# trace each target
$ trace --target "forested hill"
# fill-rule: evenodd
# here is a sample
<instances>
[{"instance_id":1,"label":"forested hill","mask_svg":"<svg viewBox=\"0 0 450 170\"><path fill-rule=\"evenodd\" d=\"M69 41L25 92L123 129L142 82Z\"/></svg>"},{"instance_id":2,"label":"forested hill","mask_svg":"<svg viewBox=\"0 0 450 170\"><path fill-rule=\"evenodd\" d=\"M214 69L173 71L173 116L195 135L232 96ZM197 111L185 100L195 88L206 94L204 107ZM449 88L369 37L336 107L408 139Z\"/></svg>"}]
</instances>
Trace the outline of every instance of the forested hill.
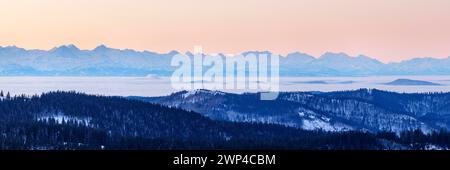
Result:
<instances>
[{"instance_id":1,"label":"forested hill","mask_svg":"<svg viewBox=\"0 0 450 170\"><path fill-rule=\"evenodd\" d=\"M261 149L412 149L441 148L448 148L450 136L447 132L423 134L420 130L405 132L398 136L393 133L384 132L375 134L354 131L338 132L310 131L278 125L255 123L232 122L213 120L196 113L120 97L110 97L89 95L73 92L51 92L36 96L13 96L0 94L0 149L40 149L153 149Z\"/></svg>"},{"instance_id":2,"label":"forested hill","mask_svg":"<svg viewBox=\"0 0 450 170\"><path fill-rule=\"evenodd\" d=\"M276 100L262 101L258 93L251 93L237 94L206 90L184 91L174 93L168 96L144 98L140 97L130 97L139 100L195 111L216 120L222 120L242 122L260 122L277 124L310 130L319 129L330 131L340 131L357 130L374 132L385 131L393 131L399 133L403 131L419 129L426 132L437 131L442 128L450 130L450 93L400 93L371 89L362 89L358 90L333 92L282 92Z\"/></svg>"},{"instance_id":3,"label":"forested hill","mask_svg":"<svg viewBox=\"0 0 450 170\"><path fill-rule=\"evenodd\" d=\"M117 97L110 97L87 95L74 92L53 92L31 97L22 96L12 97L6 95L1 97L0 106L0 134L1 149L274 149L278 148L297 149L381 149L380 145L373 135L359 132L333 133L314 131L307 131L275 125L271 125L214 121L199 114L149 103Z\"/></svg>"}]
</instances>

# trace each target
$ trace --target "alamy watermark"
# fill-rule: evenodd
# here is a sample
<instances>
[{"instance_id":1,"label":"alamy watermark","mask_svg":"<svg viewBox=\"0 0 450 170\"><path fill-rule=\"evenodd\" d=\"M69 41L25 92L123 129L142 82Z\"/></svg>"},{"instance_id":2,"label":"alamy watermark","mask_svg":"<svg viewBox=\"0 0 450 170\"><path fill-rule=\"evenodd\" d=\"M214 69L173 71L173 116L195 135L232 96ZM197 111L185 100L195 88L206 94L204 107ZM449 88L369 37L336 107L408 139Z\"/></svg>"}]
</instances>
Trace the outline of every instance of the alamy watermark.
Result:
<instances>
[{"instance_id":1,"label":"alamy watermark","mask_svg":"<svg viewBox=\"0 0 450 170\"><path fill-rule=\"evenodd\" d=\"M274 100L278 97L279 89L279 56L266 53L249 53L236 55L230 54L204 54L201 46L196 46L193 54L178 54L172 57L171 66L178 68L173 73L171 79L172 87L177 90L192 90L197 89L222 90L246 90L259 91L261 95L260 100Z\"/></svg>"}]
</instances>

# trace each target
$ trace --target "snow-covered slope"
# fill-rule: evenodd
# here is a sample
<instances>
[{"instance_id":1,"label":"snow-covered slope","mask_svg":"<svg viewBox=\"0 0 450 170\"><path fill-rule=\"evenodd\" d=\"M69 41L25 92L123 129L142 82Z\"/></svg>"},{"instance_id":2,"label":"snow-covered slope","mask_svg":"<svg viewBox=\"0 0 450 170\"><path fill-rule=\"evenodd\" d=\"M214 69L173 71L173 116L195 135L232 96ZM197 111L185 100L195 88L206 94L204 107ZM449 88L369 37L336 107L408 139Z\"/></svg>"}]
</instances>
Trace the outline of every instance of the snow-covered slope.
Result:
<instances>
[{"instance_id":1,"label":"snow-covered slope","mask_svg":"<svg viewBox=\"0 0 450 170\"><path fill-rule=\"evenodd\" d=\"M263 101L259 100L259 94L248 93L242 94L235 94L204 90L188 91L182 91L165 97L145 98L135 97L137 99L198 112L213 119L240 122L255 122L277 124L311 130L314 129L320 129L328 131L335 131L358 130L375 132L384 130L397 132L408 130L420 129L425 132L442 128L450 129L450 93L422 94L404 94L381 91L373 89L363 89L354 91L322 93L296 92L281 93L277 100L269 101Z\"/></svg>"}]
</instances>

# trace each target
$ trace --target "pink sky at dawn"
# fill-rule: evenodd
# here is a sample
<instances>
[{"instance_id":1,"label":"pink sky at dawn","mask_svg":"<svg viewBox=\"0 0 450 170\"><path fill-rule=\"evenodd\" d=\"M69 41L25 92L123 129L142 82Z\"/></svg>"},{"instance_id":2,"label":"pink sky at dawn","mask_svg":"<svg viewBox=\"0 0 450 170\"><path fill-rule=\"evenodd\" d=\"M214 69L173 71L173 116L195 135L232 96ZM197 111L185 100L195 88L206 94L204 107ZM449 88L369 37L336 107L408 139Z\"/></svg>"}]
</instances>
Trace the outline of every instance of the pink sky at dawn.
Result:
<instances>
[{"instance_id":1,"label":"pink sky at dawn","mask_svg":"<svg viewBox=\"0 0 450 170\"><path fill-rule=\"evenodd\" d=\"M190 51L197 45L202 45L205 51L211 53L236 53L252 50L267 50L284 55L288 53L298 51L318 56L326 52L343 52L353 55L363 54L387 62L398 61L416 57L432 57L441 58L450 56L450 0L298 0L142 0L4 0L0 0L0 46L14 45L30 49L48 49L64 44L74 44L83 49L91 49L100 44L105 44L111 47L166 52L171 50Z\"/></svg>"}]
</instances>

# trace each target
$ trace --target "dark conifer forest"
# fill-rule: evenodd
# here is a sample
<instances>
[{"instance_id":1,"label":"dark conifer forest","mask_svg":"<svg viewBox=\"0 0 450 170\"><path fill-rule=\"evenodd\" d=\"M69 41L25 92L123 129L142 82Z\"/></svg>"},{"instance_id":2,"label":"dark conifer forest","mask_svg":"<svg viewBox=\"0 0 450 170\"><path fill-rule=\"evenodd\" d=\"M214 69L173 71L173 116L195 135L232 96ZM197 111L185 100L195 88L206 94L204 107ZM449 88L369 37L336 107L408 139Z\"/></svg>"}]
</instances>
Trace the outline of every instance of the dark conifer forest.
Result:
<instances>
[{"instance_id":1,"label":"dark conifer forest","mask_svg":"<svg viewBox=\"0 0 450 170\"><path fill-rule=\"evenodd\" d=\"M411 131L405 131L399 134L386 131L375 133L360 131L327 132L319 130L310 131L280 125L270 124L213 120L198 113L127 98L90 95L74 92L66 92L56 91L33 96L12 96L8 93L1 92L0 111L0 149L5 150L129 150L216 149L277 149L296 150L300 149L313 150L325 150L358 149L370 150L389 149L426 149L431 146L446 148L450 143L450 133L445 130L437 131L430 133L424 133L419 130Z\"/></svg>"}]
</instances>

